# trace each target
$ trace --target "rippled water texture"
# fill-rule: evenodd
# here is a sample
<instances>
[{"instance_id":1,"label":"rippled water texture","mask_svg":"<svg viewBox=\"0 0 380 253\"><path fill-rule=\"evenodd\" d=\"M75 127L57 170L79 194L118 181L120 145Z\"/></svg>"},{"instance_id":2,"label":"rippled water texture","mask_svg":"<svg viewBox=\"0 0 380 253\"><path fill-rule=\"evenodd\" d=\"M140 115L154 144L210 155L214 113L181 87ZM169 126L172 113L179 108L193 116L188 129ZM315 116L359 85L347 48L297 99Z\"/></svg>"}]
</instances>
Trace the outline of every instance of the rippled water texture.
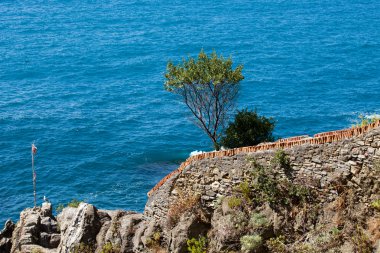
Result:
<instances>
[{"instance_id":1,"label":"rippled water texture","mask_svg":"<svg viewBox=\"0 0 380 253\"><path fill-rule=\"evenodd\" d=\"M55 204L69 201L74 198L87 200L101 208L120 208L141 211L144 207L147 191L162 177L174 168L194 150L211 150L211 143L188 119L187 109L171 95L163 90L163 75L167 60L179 61L183 56L196 55L203 47L208 53L213 49L227 56L231 54L235 63L244 63L244 79L238 103L239 107L257 107L260 113L277 118L276 134L283 137L337 129L349 126L359 113L380 113L380 4L379 0L361 1L308 1L304 0L290 1L169 1L9 1L0 1L0 223L9 217L17 220L19 211L33 204L30 145L34 140L39 151L36 160L38 197L40 204L44 194Z\"/></svg>"}]
</instances>

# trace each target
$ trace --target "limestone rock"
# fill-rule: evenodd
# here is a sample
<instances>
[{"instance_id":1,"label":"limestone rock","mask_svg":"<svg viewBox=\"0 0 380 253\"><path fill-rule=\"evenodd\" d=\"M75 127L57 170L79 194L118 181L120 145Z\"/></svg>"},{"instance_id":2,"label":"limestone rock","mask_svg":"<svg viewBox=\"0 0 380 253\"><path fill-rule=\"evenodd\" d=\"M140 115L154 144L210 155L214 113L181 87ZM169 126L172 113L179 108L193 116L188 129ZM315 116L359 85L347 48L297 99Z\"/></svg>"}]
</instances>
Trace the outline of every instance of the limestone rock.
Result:
<instances>
[{"instance_id":1,"label":"limestone rock","mask_svg":"<svg viewBox=\"0 0 380 253\"><path fill-rule=\"evenodd\" d=\"M0 252L9 253L12 247L12 241L11 239L13 231L15 227L15 225L11 220L7 220L5 223L3 230L0 231Z\"/></svg>"},{"instance_id":2,"label":"limestone rock","mask_svg":"<svg viewBox=\"0 0 380 253\"><path fill-rule=\"evenodd\" d=\"M60 236L58 232L57 224L55 218L52 214L52 207L50 203L45 203L40 207L28 208L21 212L20 216L20 220L17 224L13 232L12 238L12 242L14 242L12 246L11 252L28 252L34 249L31 245L37 246L41 246L46 249L51 248L56 248L60 240ZM52 240L52 236L48 233L56 233Z\"/></svg>"},{"instance_id":3,"label":"limestone rock","mask_svg":"<svg viewBox=\"0 0 380 253\"><path fill-rule=\"evenodd\" d=\"M171 230L170 239L169 252L178 253L187 253L187 239L191 238L195 238L202 234L205 235L209 229L209 224L204 223L200 218L200 217L191 213L186 213L188 214L183 215L177 225Z\"/></svg>"},{"instance_id":4,"label":"limestone rock","mask_svg":"<svg viewBox=\"0 0 380 253\"><path fill-rule=\"evenodd\" d=\"M103 241L106 242L110 242L114 245L116 245L120 248L122 252L133 252L133 247L132 238L133 238L137 229L138 225L142 220L142 214L122 211L123 212L118 212L112 217L112 221Z\"/></svg>"},{"instance_id":5,"label":"limestone rock","mask_svg":"<svg viewBox=\"0 0 380 253\"><path fill-rule=\"evenodd\" d=\"M59 224L62 224L61 231L62 238L59 247L59 253L68 253L78 246L82 243L86 245L95 245L96 241L96 236L99 231L101 226L100 219L97 213L97 209L93 205L85 203L81 203L78 208L74 208L77 210L69 209L65 208L62 212L58 217ZM73 217L71 215L74 213Z\"/></svg>"}]
</instances>

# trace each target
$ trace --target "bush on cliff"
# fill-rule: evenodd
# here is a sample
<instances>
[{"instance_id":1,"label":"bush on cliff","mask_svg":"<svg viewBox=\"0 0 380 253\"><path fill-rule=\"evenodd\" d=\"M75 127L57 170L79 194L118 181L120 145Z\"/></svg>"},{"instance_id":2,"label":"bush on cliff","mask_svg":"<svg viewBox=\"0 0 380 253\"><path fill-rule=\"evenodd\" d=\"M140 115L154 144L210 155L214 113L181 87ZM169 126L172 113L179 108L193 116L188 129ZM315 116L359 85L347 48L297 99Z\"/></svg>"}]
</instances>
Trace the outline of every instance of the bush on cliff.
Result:
<instances>
[{"instance_id":1,"label":"bush on cliff","mask_svg":"<svg viewBox=\"0 0 380 253\"><path fill-rule=\"evenodd\" d=\"M187 240L187 244L188 248L187 248L189 253L206 253L206 245L207 241L205 237L201 236L200 235L199 239L194 238Z\"/></svg>"},{"instance_id":2,"label":"bush on cliff","mask_svg":"<svg viewBox=\"0 0 380 253\"><path fill-rule=\"evenodd\" d=\"M103 245L101 253L121 253L121 250L119 245L115 245L110 242L107 242L107 243Z\"/></svg>"},{"instance_id":3,"label":"bush on cliff","mask_svg":"<svg viewBox=\"0 0 380 253\"><path fill-rule=\"evenodd\" d=\"M268 118L263 116L259 116L256 111L251 111L247 109L243 109L245 110L238 111L233 122L231 122L225 132L225 135L221 139L221 145L230 148L234 148L246 146L251 146L256 145L263 142L269 142L274 141L273 132L275 126L275 122L273 118Z\"/></svg>"},{"instance_id":4,"label":"bush on cliff","mask_svg":"<svg viewBox=\"0 0 380 253\"><path fill-rule=\"evenodd\" d=\"M81 201L76 199L72 199L66 206L68 207L72 207L76 208L84 201ZM65 205L61 203L57 205L56 212L59 213L65 208Z\"/></svg>"},{"instance_id":5,"label":"bush on cliff","mask_svg":"<svg viewBox=\"0 0 380 253\"><path fill-rule=\"evenodd\" d=\"M249 253L258 248L262 245L263 241L261 236L257 234L253 234L255 235L246 235L240 238L241 246L241 251L245 253Z\"/></svg>"}]
</instances>

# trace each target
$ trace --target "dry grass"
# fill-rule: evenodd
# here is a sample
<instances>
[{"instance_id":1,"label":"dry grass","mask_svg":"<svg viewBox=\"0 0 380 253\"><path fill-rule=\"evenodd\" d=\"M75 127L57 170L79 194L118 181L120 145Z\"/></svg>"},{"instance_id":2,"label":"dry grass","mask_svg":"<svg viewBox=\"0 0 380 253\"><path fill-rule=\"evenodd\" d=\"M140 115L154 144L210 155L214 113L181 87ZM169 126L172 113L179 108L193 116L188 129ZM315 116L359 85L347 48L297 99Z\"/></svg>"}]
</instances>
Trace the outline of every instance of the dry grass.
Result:
<instances>
[{"instance_id":1,"label":"dry grass","mask_svg":"<svg viewBox=\"0 0 380 253\"><path fill-rule=\"evenodd\" d=\"M354 234L351 239L354 246L355 252L360 253L372 253L373 247L372 249L372 244L368 236L362 228L358 227L357 228Z\"/></svg>"},{"instance_id":2,"label":"dry grass","mask_svg":"<svg viewBox=\"0 0 380 253\"><path fill-rule=\"evenodd\" d=\"M168 217L167 221L169 227L174 227L178 222L182 214L183 214L190 211L195 211L195 209L199 207L200 203L200 196L195 194L179 192L179 196L177 198L171 205L168 211Z\"/></svg>"},{"instance_id":3,"label":"dry grass","mask_svg":"<svg viewBox=\"0 0 380 253\"><path fill-rule=\"evenodd\" d=\"M152 247L151 252L154 253L167 253L169 252L165 249L158 246L153 248Z\"/></svg>"},{"instance_id":4,"label":"dry grass","mask_svg":"<svg viewBox=\"0 0 380 253\"><path fill-rule=\"evenodd\" d=\"M379 239L380 241L380 217L373 217L369 219L367 223L368 229L369 234L370 232L370 237L369 237L372 243L375 244Z\"/></svg>"}]
</instances>

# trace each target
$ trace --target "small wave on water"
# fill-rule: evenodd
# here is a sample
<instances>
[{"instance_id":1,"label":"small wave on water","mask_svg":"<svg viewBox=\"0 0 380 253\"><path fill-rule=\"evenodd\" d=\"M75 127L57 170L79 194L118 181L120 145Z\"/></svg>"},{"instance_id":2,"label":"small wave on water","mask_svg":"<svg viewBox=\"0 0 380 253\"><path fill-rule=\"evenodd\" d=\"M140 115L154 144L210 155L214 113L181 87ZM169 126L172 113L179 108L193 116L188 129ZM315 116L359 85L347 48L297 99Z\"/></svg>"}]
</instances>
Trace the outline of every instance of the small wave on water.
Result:
<instances>
[{"instance_id":1,"label":"small wave on water","mask_svg":"<svg viewBox=\"0 0 380 253\"><path fill-rule=\"evenodd\" d=\"M195 150L196 151L192 151L189 155L189 156L193 156L198 155L204 153L205 153L205 151L201 151Z\"/></svg>"},{"instance_id":2,"label":"small wave on water","mask_svg":"<svg viewBox=\"0 0 380 253\"><path fill-rule=\"evenodd\" d=\"M370 115L365 115L365 118L370 119L380 119L380 114L368 114Z\"/></svg>"}]
</instances>

